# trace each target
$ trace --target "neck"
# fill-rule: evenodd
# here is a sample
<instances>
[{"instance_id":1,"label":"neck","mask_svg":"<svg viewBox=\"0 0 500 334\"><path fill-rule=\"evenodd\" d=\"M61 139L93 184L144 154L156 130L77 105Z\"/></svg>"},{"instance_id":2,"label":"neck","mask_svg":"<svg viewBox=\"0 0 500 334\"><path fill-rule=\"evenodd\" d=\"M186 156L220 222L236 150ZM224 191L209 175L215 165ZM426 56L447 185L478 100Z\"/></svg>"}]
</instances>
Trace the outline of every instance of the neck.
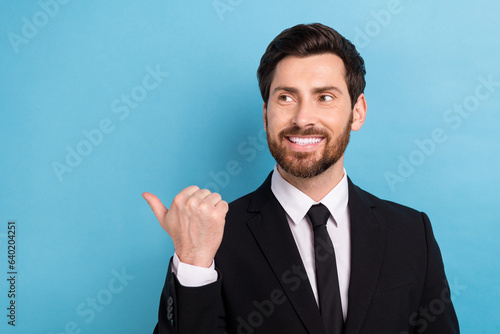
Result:
<instances>
[{"instance_id":1,"label":"neck","mask_svg":"<svg viewBox=\"0 0 500 334\"><path fill-rule=\"evenodd\" d=\"M341 180L344 175L343 157L337 161L337 162L324 172L312 178L300 178L290 174L285 171L278 165L278 171L284 179L315 201L318 202L330 192Z\"/></svg>"}]
</instances>

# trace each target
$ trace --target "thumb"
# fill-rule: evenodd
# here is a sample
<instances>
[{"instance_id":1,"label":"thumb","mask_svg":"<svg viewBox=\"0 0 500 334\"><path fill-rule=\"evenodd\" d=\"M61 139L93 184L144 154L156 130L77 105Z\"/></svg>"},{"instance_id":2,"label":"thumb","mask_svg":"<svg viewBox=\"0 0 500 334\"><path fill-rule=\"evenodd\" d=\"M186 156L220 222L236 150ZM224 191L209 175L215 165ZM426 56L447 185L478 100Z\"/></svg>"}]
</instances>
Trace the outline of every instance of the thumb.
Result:
<instances>
[{"instance_id":1,"label":"thumb","mask_svg":"<svg viewBox=\"0 0 500 334\"><path fill-rule=\"evenodd\" d=\"M149 205L160 223L161 224L163 223L166 213L167 215L168 210L158 198L158 197L153 194L146 192L145 191L142 195Z\"/></svg>"}]
</instances>

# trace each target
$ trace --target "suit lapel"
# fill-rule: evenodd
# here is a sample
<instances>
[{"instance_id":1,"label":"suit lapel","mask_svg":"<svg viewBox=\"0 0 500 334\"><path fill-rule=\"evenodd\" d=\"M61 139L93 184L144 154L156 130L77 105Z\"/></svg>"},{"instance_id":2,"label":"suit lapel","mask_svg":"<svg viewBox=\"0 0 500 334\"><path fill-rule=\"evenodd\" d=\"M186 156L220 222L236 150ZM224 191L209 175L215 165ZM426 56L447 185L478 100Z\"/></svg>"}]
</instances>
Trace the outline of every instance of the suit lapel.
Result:
<instances>
[{"instance_id":1,"label":"suit lapel","mask_svg":"<svg viewBox=\"0 0 500 334\"><path fill-rule=\"evenodd\" d=\"M350 282L348 296L348 313L344 333L349 334L359 333L365 317L371 300L375 291L383 258L384 248L384 240L381 228L375 218L372 209L374 207L360 189L353 185L349 178L349 206L351 230L351 267Z\"/></svg>"},{"instance_id":2,"label":"suit lapel","mask_svg":"<svg viewBox=\"0 0 500 334\"><path fill-rule=\"evenodd\" d=\"M271 174L255 193L249 207L249 212L261 212L247 223L250 230L272 269L288 299L309 333L326 334L324 326L302 261L287 221L285 212L271 191Z\"/></svg>"},{"instance_id":3,"label":"suit lapel","mask_svg":"<svg viewBox=\"0 0 500 334\"><path fill-rule=\"evenodd\" d=\"M261 213L246 223L272 269L288 299L309 333L326 333L309 281L306 276L302 278L300 274L295 274L298 267L305 276L305 270L293 237L288 225L285 212L271 191L271 174L253 195L248 211ZM373 213L374 206L358 187L354 186L349 178L349 204L351 232L351 271L348 298L348 314L343 334L354 334L360 331L376 287L382 263L384 251L384 239L382 230Z\"/></svg>"}]
</instances>

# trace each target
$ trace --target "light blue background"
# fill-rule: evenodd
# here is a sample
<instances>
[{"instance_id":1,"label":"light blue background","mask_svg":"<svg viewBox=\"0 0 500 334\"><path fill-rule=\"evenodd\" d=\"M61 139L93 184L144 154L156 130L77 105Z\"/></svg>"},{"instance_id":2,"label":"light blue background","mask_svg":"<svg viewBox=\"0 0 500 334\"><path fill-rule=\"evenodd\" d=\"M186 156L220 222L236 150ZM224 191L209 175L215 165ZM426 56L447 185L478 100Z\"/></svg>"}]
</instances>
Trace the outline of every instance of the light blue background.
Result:
<instances>
[{"instance_id":1,"label":"light blue background","mask_svg":"<svg viewBox=\"0 0 500 334\"><path fill-rule=\"evenodd\" d=\"M440 245L463 333L499 333L499 200L500 85L479 89L482 94L489 93L466 118L447 113L456 104L472 103L481 77L500 83L500 3L492 0L462 1L401 0L390 18L379 14L393 8L395 1L243 1L239 0L201 1L69 1L52 8L52 16L43 13L43 1L0 2L0 274L0 332L5 333L64 333L65 326L75 326L83 333L151 333L156 321L159 297L173 246L140 194L145 191L156 193L168 206L177 192L191 184L206 186L233 160L238 163L240 173L218 183L222 197L230 201L258 187L273 166L273 159L259 141L252 151L248 136L257 137L262 129L262 105L255 74L261 56L269 42L284 29L298 23L320 22L331 25L355 43L366 61L368 117L362 130L353 134L346 158L346 170L355 183L380 197L412 206L429 214ZM7 220L14 219L18 225L18 312L16 328L6 325ZM112 129L79 164L59 180L52 166L54 162L66 164L67 146L73 149L86 137L81 132L95 129L108 118ZM170 73L125 117L111 105L124 94L138 93L149 67ZM402 159L412 158L419 164L391 187L386 178L386 172L397 173ZM441 129L446 139L427 152L419 154L416 142L430 138L434 129ZM79 315L77 307L98 296L107 303L93 317ZM39 25L21 44L10 42L14 34L23 39L24 18ZM109 283L119 286L112 271L125 272L129 279L120 291L110 294Z\"/></svg>"}]
</instances>

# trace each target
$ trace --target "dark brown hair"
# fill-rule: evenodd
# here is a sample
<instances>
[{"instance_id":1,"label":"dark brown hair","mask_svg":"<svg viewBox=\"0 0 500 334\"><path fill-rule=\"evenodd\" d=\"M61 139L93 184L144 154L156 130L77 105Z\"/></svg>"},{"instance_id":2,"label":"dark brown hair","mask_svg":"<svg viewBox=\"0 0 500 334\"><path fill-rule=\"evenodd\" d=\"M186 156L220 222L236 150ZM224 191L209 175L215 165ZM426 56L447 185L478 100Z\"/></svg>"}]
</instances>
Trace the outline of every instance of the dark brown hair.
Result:
<instances>
[{"instance_id":1,"label":"dark brown hair","mask_svg":"<svg viewBox=\"0 0 500 334\"><path fill-rule=\"evenodd\" d=\"M353 107L359 95L363 93L366 83L364 77L366 73L364 62L362 58L352 43L332 28L326 26L318 23L304 25L300 24L287 29L280 33L269 45L261 59L257 74L260 89L263 100L267 104L269 97L271 83L273 79L276 66L282 59L288 56L294 56L303 57L327 53L331 53L340 57L343 61L346 73L345 78Z\"/></svg>"}]
</instances>

